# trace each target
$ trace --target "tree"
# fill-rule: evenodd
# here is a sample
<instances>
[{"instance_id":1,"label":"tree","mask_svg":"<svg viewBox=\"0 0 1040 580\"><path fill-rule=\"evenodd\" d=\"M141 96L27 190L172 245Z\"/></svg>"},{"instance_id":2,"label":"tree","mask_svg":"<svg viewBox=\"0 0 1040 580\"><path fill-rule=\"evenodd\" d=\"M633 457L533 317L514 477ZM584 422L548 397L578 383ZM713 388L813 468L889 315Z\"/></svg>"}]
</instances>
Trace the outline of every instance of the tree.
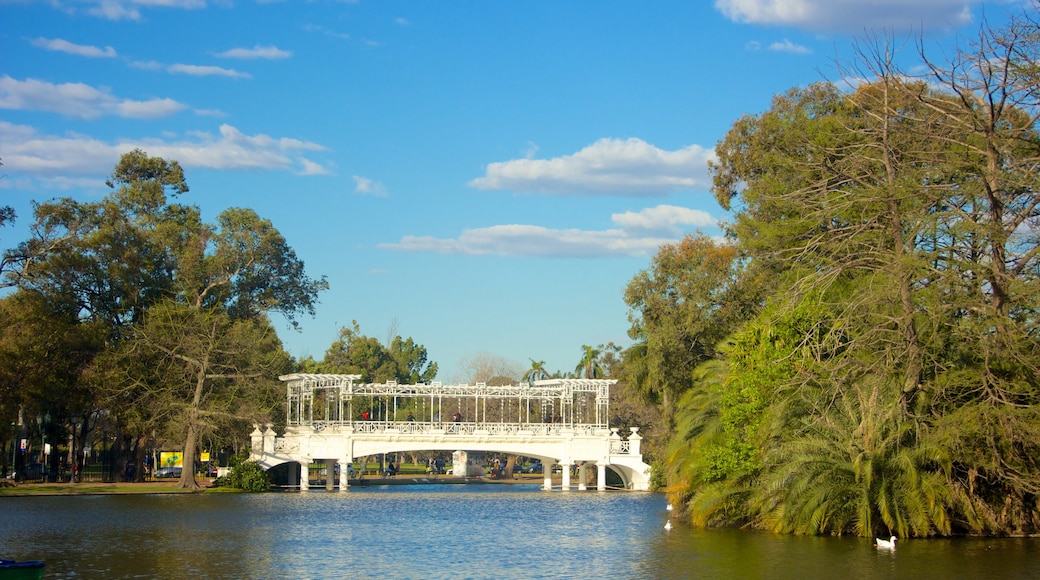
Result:
<instances>
[{"instance_id":1,"label":"tree","mask_svg":"<svg viewBox=\"0 0 1040 580\"><path fill-rule=\"evenodd\" d=\"M179 486L189 488L198 488L194 478L195 448L202 437L219 429L234 426L238 423L264 422L280 402L281 389L276 377L286 372L292 364L271 324L262 316L238 318L222 308L201 308L171 299L151 307L141 322L133 327L131 335L121 345L117 358L126 362L140 357L151 362L144 372L134 368L118 383L119 390L132 392L135 404L149 408L155 417L165 420L184 441L183 468Z\"/></svg>"},{"instance_id":2,"label":"tree","mask_svg":"<svg viewBox=\"0 0 1040 580\"><path fill-rule=\"evenodd\" d=\"M30 257L19 262L17 270L11 274L21 287L75 302L85 318L101 321L110 326L111 340L117 341L123 329L140 318L147 307L169 292L174 279L177 255L182 252L187 239L197 239L201 223L197 208L168 204L167 196L175 197L189 191L178 163L148 157L138 149L122 157L108 183L119 189L99 202L83 203L67 198L35 206L31 238L18 246L17 254Z\"/></svg>"},{"instance_id":3,"label":"tree","mask_svg":"<svg viewBox=\"0 0 1040 580\"><path fill-rule=\"evenodd\" d=\"M376 338L363 335L356 319L350 328L346 327L341 328L339 339L330 346L319 366L322 372L352 374L360 374L363 382L378 382L395 381L401 384L416 384L432 381L437 372L437 362L428 362L427 349L410 338L394 337L389 346L385 348Z\"/></svg>"},{"instance_id":4,"label":"tree","mask_svg":"<svg viewBox=\"0 0 1040 580\"><path fill-rule=\"evenodd\" d=\"M893 66L891 46L874 41L850 76L873 79L846 92L824 83L779 95L768 112L740 119L716 150L719 158L711 167L717 199L737 212L728 232L749 267L772 276L775 288L768 308L731 336L730 346L716 353L723 375L700 387L694 384L683 398L670 472L695 523L742 524L793 532L922 535L957 533L1023 533L1040 528L1040 475L1036 372L1040 367L1040 343L1036 341L1037 199L1040 159L1036 67L1038 23L1019 19L1000 31L984 30L977 44L944 67L929 62L934 82L916 81ZM646 375L652 378L654 329L642 318L633 330L648 341L645 353L633 348L625 361L650 362ZM683 295L681 279L664 285L663 296Z\"/></svg>"},{"instance_id":5,"label":"tree","mask_svg":"<svg viewBox=\"0 0 1040 580\"><path fill-rule=\"evenodd\" d=\"M97 408L97 393L90 388L87 379L94 369L93 362L97 353L103 348L105 330L100 324L81 323L74 308L69 303L56 303L37 293L22 290L0 299L0 416L11 425L22 411L36 417L48 416L52 419L41 428L48 429L47 438L54 443L66 438L58 436L64 426L71 426L73 416ZM51 453L52 471L57 472L58 453Z\"/></svg>"},{"instance_id":6,"label":"tree","mask_svg":"<svg viewBox=\"0 0 1040 580\"><path fill-rule=\"evenodd\" d=\"M669 424L674 411L673 400L691 387L693 370L700 364L715 357L717 344L755 312L769 289L768 278L755 276L735 245L716 241L704 235L691 236L676 244L668 244L661 247L648 269L640 272L630 281L625 291L625 302L629 306L630 336L638 342L626 352L626 377L628 385L651 399L661 400Z\"/></svg>"},{"instance_id":7,"label":"tree","mask_svg":"<svg viewBox=\"0 0 1040 580\"><path fill-rule=\"evenodd\" d=\"M545 379L549 377L548 372L544 369L545 361L535 361L532 357L531 362L531 368L524 372L522 379L523 381L532 383L536 381Z\"/></svg>"},{"instance_id":8,"label":"tree","mask_svg":"<svg viewBox=\"0 0 1040 580\"><path fill-rule=\"evenodd\" d=\"M167 204L167 192L177 195L188 191L179 165L134 150L121 159L108 183L117 190L99 203L85 206L69 201L37 209L40 232L30 243L53 249L45 254L44 269L34 264L29 273L46 290L75 297L85 310L111 323L115 345L106 376L120 378L106 383L110 403L129 417L138 417L137 429L151 422L167 420L167 430L183 438L185 467L180 483L181 487L197 488L192 467L199 435L213 428L212 417L256 418L252 411L231 409L220 394L244 379L262 385L259 375L274 368L282 370L279 345L264 314L278 311L294 324L296 314L312 312L319 292L328 286L324 279L309 279L301 262L271 222L246 209L232 208L220 213L214 226L200 221L198 208ZM165 404L148 405L146 414L132 410L159 393ZM266 399L254 396L250 399L258 404Z\"/></svg>"},{"instance_id":9,"label":"tree","mask_svg":"<svg viewBox=\"0 0 1040 580\"><path fill-rule=\"evenodd\" d=\"M402 384L411 384L428 383L436 377L438 369L437 362L428 362L428 354L426 348L422 345L415 343L412 338L403 339L399 336L395 336L390 345L389 354L396 364L397 370L397 381Z\"/></svg>"},{"instance_id":10,"label":"tree","mask_svg":"<svg viewBox=\"0 0 1040 580\"><path fill-rule=\"evenodd\" d=\"M601 351L588 345L582 345L583 353L581 360L575 368L574 372L580 376L591 379L603 377L603 370L599 363L599 359Z\"/></svg>"},{"instance_id":11,"label":"tree","mask_svg":"<svg viewBox=\"0 0 1040 580\"><path fill-rule=\"evenodd\" d=\"M460 359L459 366L464 377L461 381L468 381L475 384L481 382L486 383L495 377L509 377L514 380L523 375L522 367L517 363L487 352L479 352Z\"/></svg>"}]
</instances>

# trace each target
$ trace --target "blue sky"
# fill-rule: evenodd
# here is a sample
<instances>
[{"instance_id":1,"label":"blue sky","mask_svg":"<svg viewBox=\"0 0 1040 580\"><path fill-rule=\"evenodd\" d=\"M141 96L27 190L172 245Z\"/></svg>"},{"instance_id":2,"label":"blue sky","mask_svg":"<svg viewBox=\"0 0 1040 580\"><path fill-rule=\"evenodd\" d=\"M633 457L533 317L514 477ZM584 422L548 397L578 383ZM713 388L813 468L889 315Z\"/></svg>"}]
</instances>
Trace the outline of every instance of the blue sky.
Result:
<instances>
[{"instance_id":1,"label":"blue sky","mask_svg":"<svg viewBox=\"0 0 1040 580\"><path fill-rule=\"evenodd\" d=\"M467 381L462 361L486 353L528 368L530 358L546 361L548 370L574 370L583 344L630 343L623 288L662 245L697 230L715 236L726 216L710 194L706 162L735 119L766 110L774 94L824 79L839 80L834 61L851 57L853 39L869 28L923 32L928 43L943 46L976 34L981 18L998 25L1021 0L785 0L504 2L466 1L0 0L0 204L16 208L17 223L0 231L0 247L7 248L28 236L32 203L64 195L87 201L108 193L103 183L121 154L135 147L182 164L191 190L181 201L198 205L209 220L228 207L245 206L272 220L315 276L326 275L330 283L314 318L304 318L299 333L277 320L284 343L293 355L320 358L342 328L356 318L363 333L383 340L389 328L426 346L444 381Z\"/></svg>"}]
</instances>

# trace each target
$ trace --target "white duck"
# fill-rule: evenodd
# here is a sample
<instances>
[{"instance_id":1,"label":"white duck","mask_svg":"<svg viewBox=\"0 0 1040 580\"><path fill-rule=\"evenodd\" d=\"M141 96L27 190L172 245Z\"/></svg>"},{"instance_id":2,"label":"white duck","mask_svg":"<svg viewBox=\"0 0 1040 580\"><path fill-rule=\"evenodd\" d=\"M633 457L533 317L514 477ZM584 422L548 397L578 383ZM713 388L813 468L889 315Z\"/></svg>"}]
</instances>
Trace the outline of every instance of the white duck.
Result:
<instances>
[{"instance_id":1,"label":"white duck","mask_svg":"<svg viewBox=\"0 0 1040 580\"><path fill-rule=\"evenodd\" d=\"M666 511L673 511L673 507L671 503L668 503L666 507Z\"/></svg>"},{"instance_id":2,"label":"white duck","mask_svg":"<svg viewBox=\"0 0 1040 580\"><path fill-rule=\"evenodd\" d=\"M664 528L666 531L670 531L672 529L672 525L670 521L671 520L667 521L664 527Z\"/></svg>"},{"instance_id":3,"label":"white duck","mask_svg":"<svg viewBox=\"0 0 1040 580\"><path fill-rule=\"evenodd\" d=\"M889 540L879 539L881 538L876 538L875 546L879 548L889 548L891 549L896 547L897 537L893 535Z\"/></svg>"}]
</instances>

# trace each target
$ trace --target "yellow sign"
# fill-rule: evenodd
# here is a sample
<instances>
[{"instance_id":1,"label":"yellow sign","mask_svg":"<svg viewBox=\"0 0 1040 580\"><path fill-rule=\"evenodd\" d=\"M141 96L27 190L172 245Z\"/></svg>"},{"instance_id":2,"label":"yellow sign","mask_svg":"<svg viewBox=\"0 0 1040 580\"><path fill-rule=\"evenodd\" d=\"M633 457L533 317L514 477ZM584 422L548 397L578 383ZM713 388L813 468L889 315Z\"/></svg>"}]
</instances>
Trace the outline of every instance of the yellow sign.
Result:
<instances>
[{"instance_id":1,"label":"yellow sign","mask_svg":"<svg viewBox=\"0 0 1040 580\"><path fill-rule=\"evenodd\" d=\"M182 452L160 452L160 467L182 467Z\"/></svg>"},{"instance_id":2,"label":"yellow sign","mask_svg":"<svg viewBox=\"0 0 1040 580\"><path fill-rule=\"evenodd\" d=\"M200 453L200 459L198 459L202 462L206 462L210 461L210 453L206 451L204 451Z\"/></svg>"}]
</instances>

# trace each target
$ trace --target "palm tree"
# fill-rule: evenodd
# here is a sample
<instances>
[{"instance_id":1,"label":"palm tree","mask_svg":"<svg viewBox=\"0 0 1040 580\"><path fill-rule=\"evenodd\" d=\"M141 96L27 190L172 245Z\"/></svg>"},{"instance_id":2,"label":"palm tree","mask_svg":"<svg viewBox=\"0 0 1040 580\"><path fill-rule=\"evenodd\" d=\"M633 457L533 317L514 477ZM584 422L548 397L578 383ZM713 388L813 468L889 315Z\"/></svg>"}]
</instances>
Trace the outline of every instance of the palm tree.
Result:
<instances>
[{"instance_id":1,"label":"palm tree","mask_svg":"<svg viewBox=\"0 0 1040 580\"><path fill-rule=\"evenodd\" d=\"M531 368L526 371L522 377L523 381L532 383L538 380L549 378L549 373L544 369L545 362L544 360L540 361L536 361L531 357Z\"/></svg>"},{"instance_id":2,"label":"palm tree","mask_svg":"<svg viewBox=\"0 0 1040 580\"><path fill-rule=\"evenodd\" d=\"M575 373L588 379L599 378L603 376L603 371L599 361L601 351L588 345L583 345L583 355L581 360L575 368Z\"/></svg>"},{"instance_id":3,"label":"palm tree","mask_svg":"<svg viewBox=\"0 0 1040 580\"><path fill-rule=\"evenodd\" d=\"M838 394L828 408L812 419L800 411L804 427L799 433L788 430L775 447L766 453L763 475L750 502L762 526L772 531L814 534L834 534L853 533L862 537L893 534L902 537L950 534L953 497L947 483L951 464L945 450L919 438L914 424L900 417L898 402L899 390L890 388L886 396L881 385L860 384Z\"/></svg>"}]
</instances>

